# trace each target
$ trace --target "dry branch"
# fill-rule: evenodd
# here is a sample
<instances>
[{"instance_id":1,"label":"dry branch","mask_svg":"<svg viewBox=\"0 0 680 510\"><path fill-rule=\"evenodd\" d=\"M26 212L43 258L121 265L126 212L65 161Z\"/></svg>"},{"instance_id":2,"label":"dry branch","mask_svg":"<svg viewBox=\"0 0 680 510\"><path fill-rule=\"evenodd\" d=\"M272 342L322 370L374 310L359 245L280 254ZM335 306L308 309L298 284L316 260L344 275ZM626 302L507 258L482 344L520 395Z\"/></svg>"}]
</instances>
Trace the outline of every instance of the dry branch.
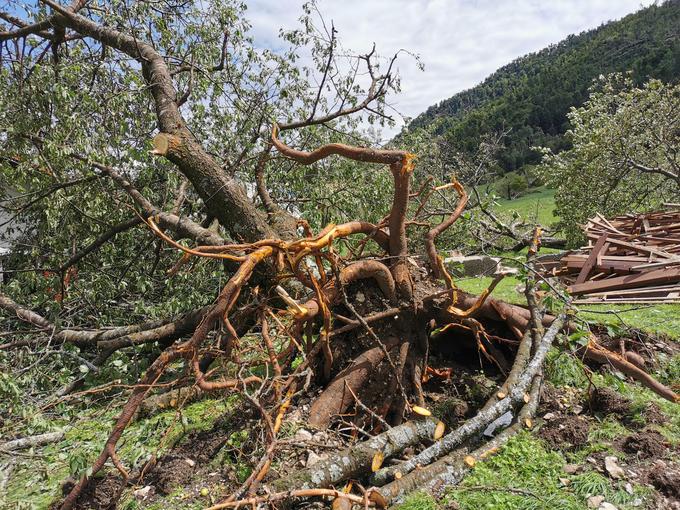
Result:
<instances>
[{"instance_id":1,"label":"dry branch","mask_svg":"<svg viewBox=\"0 0 680 510\"><path fill-rule=\"evenodd\" d=\"M0 444L0 453L5 453L10 451L36 447L60 441L65 435L64 431L58 431L20 438Z\"/></svg>"},{"instance_id":2,"label":"dry branch","mask_svg":"<svg viewBox=\"0 0 680 510\"><path fill-rule=\"evenodd\" d=\"M348 448L326 460L319 461L311 467L295 472L290 475L272 482L270 486L277 490L319 487L323 488L330 487L350 478L354 478L367 473L376 454L380 453L386 458L393 456L410 446L416 445L424 441L433 441L437 439L436 433L442 430L440 423L437 419L430 417L406 422L390 429L367 441L359 443Z\"/></svg>"}]
</instances>

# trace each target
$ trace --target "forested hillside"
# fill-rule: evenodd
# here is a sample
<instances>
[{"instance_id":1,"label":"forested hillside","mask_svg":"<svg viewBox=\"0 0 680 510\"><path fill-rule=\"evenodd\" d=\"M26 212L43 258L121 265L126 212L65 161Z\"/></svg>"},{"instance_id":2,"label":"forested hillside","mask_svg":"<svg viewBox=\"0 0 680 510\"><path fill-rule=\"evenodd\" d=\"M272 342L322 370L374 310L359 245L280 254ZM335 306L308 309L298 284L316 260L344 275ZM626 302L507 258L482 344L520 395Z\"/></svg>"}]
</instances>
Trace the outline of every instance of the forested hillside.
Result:
<instances>
[{"instance_id":1,"label":"forested hillside","mask_svg":"<svg viewBox=\"0 0 680 510\"><path fill-rule=\"evenodd\" d=\"M501 68L475 87L460 93L431 107L411 122L409 129L427 127L460 149L474 152L484 134L509 131L505 140L505 148L499 153L499 163L506 172L540 161L540 154L531 149L535 146L545 146L561 151L568 143L564 136L568 124L566 115L571 106L579 106L588 98L588 89L595 77L613 72L631 71L634 82L639 84L652 77L672 83L680 77L680 0L671 0L659 5L654 5L618 20L568 38L537 53L526 55Z\"/></svg>"}]
</instances>

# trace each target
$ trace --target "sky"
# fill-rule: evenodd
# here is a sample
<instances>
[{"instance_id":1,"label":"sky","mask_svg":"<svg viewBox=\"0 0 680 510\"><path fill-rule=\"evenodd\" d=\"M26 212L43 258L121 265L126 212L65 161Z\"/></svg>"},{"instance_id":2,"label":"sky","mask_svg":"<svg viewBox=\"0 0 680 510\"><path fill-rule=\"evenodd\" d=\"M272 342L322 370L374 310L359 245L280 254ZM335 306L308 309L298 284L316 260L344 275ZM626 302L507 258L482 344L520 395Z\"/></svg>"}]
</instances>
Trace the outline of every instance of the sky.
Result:
<instances>
[{"instance_id":1,"label":"sky","mask_svg":"<svg viewBox=\"0 0 680 510\"><path fill-rule=\"evenodd\" d=\"M342 46L360 53L368 52L375 41L378 53L388 56L403 48L418 55L425 68L420 72L415 59L406 56L400 57L398 63L402 92L390 100L403 116L415 117L429 106L477 84L498 68L525 54L537 51L572 34L594 28L607 21L618 19L654 2L647 0L318 0L318 6L326 22L333 22ZM277 39L279 28L296 28L303 0L246 0L248 7L247 15L253 26L253 35L257 46L271 48L281 46ZM398 131L404 120L398 119L399 126L382 134L388 136Z\"/></svg>"}]
</instances>

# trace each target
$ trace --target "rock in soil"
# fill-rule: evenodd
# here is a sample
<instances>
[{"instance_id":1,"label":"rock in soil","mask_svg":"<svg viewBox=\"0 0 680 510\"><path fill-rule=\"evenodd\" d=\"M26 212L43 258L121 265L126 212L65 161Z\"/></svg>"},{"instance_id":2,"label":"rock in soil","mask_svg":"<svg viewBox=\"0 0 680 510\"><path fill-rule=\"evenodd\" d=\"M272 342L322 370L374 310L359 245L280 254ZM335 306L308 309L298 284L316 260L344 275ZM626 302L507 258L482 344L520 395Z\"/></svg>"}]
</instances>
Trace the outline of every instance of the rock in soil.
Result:
<instances>
[{"instance_id":1,"label":"rock in soil","mask_svg":"<svg viewBox=\"0 0 680 510\"><path fill-rule=\"evenodd\" d=\"M611 477L615 479L619 479L623 478L625 474L623 469L618 465L616 456L607 456L604 461L605 469L609 475Z\"/></svg>"},{"instance_id":2,"label":"rock in soil","mask_svg":"<svg viewBox=\"0 0 680 510\"><path fill-rule=\"evenodd\" d=\"M622 450L629 454L635 455L640 458L661 457L666 453L666 441L663 435L654 431L644 431L639 433L631 435L625 438L622 444Z\"/></svg>"},{"instance_id":3,"label":"rock in soil","mask_svg":"<svg viewBox=\"0 0 680 510\"><path fill-rule=\"evenodd\" d=\"M567 464L563 466L563 471L568 474L575 474L582 470L582 466L581 466L577 464Z\"/></svg>"},{"instance_id":4,"label":"rock in soil","mask_svg":"<svg viewBox=\"0 0 680 510\"><path fill-rule=\"evenodd\" d=\"M138 489L133 492L134 497L139 500L144 500L155 493L155 488L152 486L145 486L145 487Z\"/></svg>"},{"instance_id":5,"label":"rock in soil","mask_svg":"<svg viewBox=\"0 0 680 510\"><path fill-rule=\"evenodd\" d=\"M604 500L604 496L600 495L596 495L594 496L588 497L587 502L587 507L593 509L597 509Z\"/></svg>"},{"instance_id":6,"label":"rock in soil","mask_svg":"<svg viewBox=\"0 0 680 510\"><path fill-rule=\"evenodd\" d=\"M540 431L538 435L552 448L562 449L577 448L587 443L588 439L589 426L588 422L585 418L578 416L566 416L568 417L554 419L547 423Z\"/></svg>"},{"instance_id":7,"label":"rock in soil","mask_svg":"<svg viewBox=\"0 0 680 510\"><path fill-rule=\"evenodd\" d=\"M604 387L594 389L591 393L589 402L591 410L595 413L604 415L615 414L621 416L628 414L630 409L631 404L630 400L622 396L613 390Z\"/></svg>"}]
</instances>

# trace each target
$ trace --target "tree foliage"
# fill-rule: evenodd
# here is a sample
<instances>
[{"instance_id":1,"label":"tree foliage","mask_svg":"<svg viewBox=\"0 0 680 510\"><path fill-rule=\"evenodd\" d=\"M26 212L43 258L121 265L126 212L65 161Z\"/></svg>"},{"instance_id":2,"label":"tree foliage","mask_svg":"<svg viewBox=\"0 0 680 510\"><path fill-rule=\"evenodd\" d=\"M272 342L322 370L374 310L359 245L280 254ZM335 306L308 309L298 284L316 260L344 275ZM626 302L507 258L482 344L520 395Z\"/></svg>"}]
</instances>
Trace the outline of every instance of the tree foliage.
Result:
<instances>
[{"instance_id":1,"label":"tree foliage","mask_svg":"<svg viewBox=\"0 0 680 510\"><path fill-rule=\"evenodd\" d=\"M555 186L557 211L568 239L572 244L579 243L582 235L580 225L597 212L609 216L631 211L650 210L667 200L676 200L680 193L680 126L677 113L680 106L680 85L669 85L657 80L652 80L637 88L629 75L616 74L600 78L593 88L589 99L582 107L572 110L568 116L572 128L566 133L573 147L556 155L546 148L544 159L539 171L550 186Z\"/></svg>"}]
</instances>

